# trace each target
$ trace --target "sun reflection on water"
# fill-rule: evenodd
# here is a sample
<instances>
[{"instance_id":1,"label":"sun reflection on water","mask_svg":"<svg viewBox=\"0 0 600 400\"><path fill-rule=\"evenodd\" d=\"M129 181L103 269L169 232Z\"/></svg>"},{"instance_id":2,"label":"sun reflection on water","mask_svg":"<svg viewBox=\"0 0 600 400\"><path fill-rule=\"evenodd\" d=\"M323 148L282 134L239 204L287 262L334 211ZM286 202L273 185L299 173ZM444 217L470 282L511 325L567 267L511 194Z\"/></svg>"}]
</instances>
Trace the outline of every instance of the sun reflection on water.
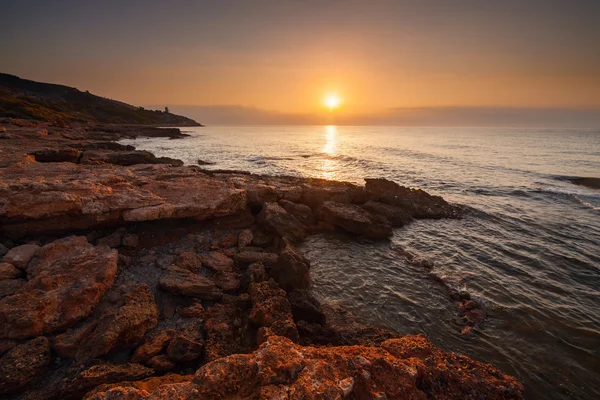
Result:
<instances>
[{"instance_id":1,"label":"sun reflection on water","mask_svg":"<svg viewBox=\"0 0 600 400\"><path fill-rule=\"evenodd\" d=\"M326 155L323 159L320 169L319 177L330 180L335 180L337 176L338 164L337 160L332 158L336 153L337 140L336 136L337 134L337 130L335 126L331 125L326 127L325 138L325 142L322 151Z\"/></svg>"}]
</instances>

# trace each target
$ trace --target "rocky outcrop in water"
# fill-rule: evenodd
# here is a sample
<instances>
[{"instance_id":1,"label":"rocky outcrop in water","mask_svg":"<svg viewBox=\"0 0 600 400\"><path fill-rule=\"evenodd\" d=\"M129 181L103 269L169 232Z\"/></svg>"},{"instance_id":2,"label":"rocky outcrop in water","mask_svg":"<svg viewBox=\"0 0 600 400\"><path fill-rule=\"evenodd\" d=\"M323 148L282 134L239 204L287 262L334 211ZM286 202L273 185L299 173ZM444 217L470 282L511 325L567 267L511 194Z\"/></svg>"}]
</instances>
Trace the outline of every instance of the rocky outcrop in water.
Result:
<instances>
[{"instance_id":1,"label":"rocky outcrop in water","mask_svg":"<svg viewBox=\"0 0 600 400\"><path fill-rule=\"evenodd\" d=\"M459 209L436 197L386 181L368 181L365 187L348 183L289 177L265 177L241 173L204 173L196 167L149 164L121 165L114 163L83 164L81 160L94 146L130 157L133 149L109 145L107 132L91 139L72 131L38 133L36 126L12 131L8 146L0 150L0 224L0 353L0 394L11 399L136 399L303 398L428 399L522 398L522 385L489 365L439 350L421 336L406 336L367 325L320 303L310 292L310 262L295 248L309 233L337 230L382 241L392 233L392 226L401 226L416 218L459 217ZM41 151L32 155L25 143L58 150L65 141L79 152ZM476 310L467 299L460 299L466 315ZM80 236L69 236L76 229Z\"/></svg>"}]
</instances>

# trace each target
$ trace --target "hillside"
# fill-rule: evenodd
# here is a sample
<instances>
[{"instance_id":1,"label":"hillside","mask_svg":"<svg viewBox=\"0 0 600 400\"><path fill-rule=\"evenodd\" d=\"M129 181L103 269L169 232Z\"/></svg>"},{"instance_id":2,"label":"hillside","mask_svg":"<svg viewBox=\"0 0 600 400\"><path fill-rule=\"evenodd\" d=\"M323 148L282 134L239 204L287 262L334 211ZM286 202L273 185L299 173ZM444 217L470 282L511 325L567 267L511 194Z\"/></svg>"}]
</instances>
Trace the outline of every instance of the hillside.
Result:
<instances>
[{"instance_id":1,"label":"hillside","mask_svg":"<svg viewBox=\"0 0 600 400\"><path fill-rule=\"evenodd\" d=\"M173 126L200 126L202 125L189 118L161 111L148 110L121 102L105 98L67 86L61 85L37 82L20 78L9 74L0 73L0 117L31 119L57 123L66 122L88 122L134 124Z\"/></svg>"}]
</instances>

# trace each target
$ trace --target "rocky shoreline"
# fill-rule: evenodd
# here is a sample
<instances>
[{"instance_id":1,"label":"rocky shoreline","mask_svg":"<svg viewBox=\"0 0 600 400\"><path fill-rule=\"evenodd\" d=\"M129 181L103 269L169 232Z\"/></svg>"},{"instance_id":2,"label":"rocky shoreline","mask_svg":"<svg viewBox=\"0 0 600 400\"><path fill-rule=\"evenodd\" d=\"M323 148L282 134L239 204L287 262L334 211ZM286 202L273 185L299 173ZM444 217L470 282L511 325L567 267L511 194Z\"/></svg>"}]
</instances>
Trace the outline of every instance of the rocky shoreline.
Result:
<instances>
[{"instance_id":1,"label":"rocky shoreline","mask_svg":"<svg viewBox=\"0 0 600 400\"><path fill-rule=\"evenodd\" d=\"M119 138L141 136L183 138L178 129L111 125L62 128L19 120L3 120L0 136L0 303L0 395L12 399L394 399L522 399L524 388L516 379L487 364L436 348L423 335L405 336L363 324L319 302L310 295L310 264L295 247L308 235L318 232L339 230L381 241L392 235L392 229L422 218L460 218L464 210L435 196L382 179L367 179L365 186L317 179L259 176L241 172L209 171L116 143ZM478 305L465 294L448 288L450 298L458 304L466 331L484 317ZM418 262L411 254L401 253L410 262Z\"/></svg>"}]
</instances>

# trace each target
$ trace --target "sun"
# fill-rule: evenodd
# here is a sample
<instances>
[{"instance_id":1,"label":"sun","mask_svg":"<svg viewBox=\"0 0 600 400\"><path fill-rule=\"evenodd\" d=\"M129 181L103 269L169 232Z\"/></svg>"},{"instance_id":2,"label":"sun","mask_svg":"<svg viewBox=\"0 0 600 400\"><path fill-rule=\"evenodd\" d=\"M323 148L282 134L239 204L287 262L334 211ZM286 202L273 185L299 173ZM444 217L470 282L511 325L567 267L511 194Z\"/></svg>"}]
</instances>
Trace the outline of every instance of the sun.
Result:
<instances>
[{"instance_id":1,"label":"sun","mask_svg":"<svg viewBox=\"0 0 600 400\"><path fill-rule=\"evenodd\" d=\"M338 109L342 102L342 100L338 95L334 93L331 93L326 95L323 99L323 105L330 110Z\"/></svg>"}]
</instances>

